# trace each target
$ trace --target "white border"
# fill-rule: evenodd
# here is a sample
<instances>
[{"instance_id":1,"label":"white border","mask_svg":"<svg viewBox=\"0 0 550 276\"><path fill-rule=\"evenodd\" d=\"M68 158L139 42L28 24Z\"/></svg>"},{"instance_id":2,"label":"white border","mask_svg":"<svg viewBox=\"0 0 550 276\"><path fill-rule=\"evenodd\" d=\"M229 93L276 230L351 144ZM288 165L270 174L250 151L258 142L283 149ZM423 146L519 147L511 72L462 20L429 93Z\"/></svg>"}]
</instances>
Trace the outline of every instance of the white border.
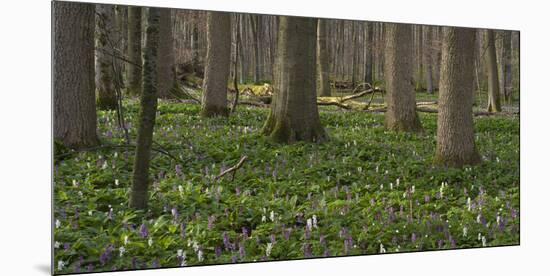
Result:
<instances>
[{"instance_id":1,"label":"white border","mask_svg":"<svg viewBox=\"0 0 550 276\"><path fill-rule=\"evenodd\" d=\"M211 274L240 275L326 275L332 274L403 275L518 275L529 270L543 274L548 273L549 226L548 199L550 192L547 174L548 168L548 105L550 101L549 74L549 8L545 1L415 0L354 1L350 0L317 1L283 0L264 1L252 0L197 0L193 1L173 0L142 0L110 1L103 3L119 3L173 7L340 18L479 27L521 30L521 232L521 246L478 250L466 250L338 258L253 264L230 265L131 272L135 275L201 275ZM46 0L14 0L2 3L1 28L0 92L2 131L0 137L1 156L0 223L0 275L46 275L49 268L50 256L50 67L50 2ZM107 273L102 275L127 275Z\"/></svg>"}]
</instances>

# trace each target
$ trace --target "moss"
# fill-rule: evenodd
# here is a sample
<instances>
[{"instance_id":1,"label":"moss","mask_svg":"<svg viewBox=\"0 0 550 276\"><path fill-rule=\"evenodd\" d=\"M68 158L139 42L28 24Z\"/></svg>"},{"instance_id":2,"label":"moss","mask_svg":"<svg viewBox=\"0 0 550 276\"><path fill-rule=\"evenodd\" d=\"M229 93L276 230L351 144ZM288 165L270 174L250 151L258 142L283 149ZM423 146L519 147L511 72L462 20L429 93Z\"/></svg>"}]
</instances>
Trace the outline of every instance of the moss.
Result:
<instances>
[{"instance_id":1,"label":"moss","mask_svg":"<svg viewBox=\"0 0 550 276\"><path fill-rule=\"evenodd\" d=\"M424 130L417 114L415 114L414 118L410 120L396 120L387 116L386 115L385 122L385 128L392 131L401 132L422 133L425 131Z\"/></svg>"},{"instance_id":2,"label":"moss","mask_svg":"<svg viewBox=\"0 0 550 276\"><path fill-rule=\"evenodd\" d=\"M211 117L217 117L219 116L224 117L228 117L230 112L229 108L225 106L203 106L203 107L200 113L201 116L204 117L210 118Z\"/></svg>"},{"instance_id":3,"label":"moss","mask_svg":"<svg viewBox=\"0 0 550 276\"><path fill-rule=\"evenodd\" d=\"M436 153L433 163L438 166L450 167L457 168L461 168L468 165L472 166L481 163L481 158L476 149L474 152L466 158L462 158L458 156L445 156L440 153Z\"/></svg>"}]
</instances>

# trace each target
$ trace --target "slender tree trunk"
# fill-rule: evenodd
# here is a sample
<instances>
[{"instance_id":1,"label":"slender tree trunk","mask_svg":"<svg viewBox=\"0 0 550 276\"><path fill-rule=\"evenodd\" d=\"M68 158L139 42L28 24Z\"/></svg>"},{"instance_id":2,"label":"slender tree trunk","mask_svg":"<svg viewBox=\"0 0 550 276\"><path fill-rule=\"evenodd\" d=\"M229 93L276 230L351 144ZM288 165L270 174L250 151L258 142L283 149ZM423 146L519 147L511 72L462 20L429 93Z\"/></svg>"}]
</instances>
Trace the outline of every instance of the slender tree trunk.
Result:
<instances>
[{"instance_id":1,"label":"slender tree trunk","mask_svg":"<svg viewBox=\"0 0 550 276\"><path fill-rule=\"evenodd\" d=\"M321 142L328 138L321 124L317 107L316 98L316 37L317 23L316 19L310 18L290 17L282 16L280 20L277 50L277 58L274 100L271 107L271 112L264 126L263 131L265 135L269 135L274 141L282 143L291 143L296 141Z\"/></svg>"},{"instance_id":2,"label":"slender tree trunk","mask_svg":"<svg viewBox=\"0 0 550 276\"><path fill-rule=\"evenodd\" d=\"M385 62L386 95L387 109L385 117L385 125L387 129L397 131L418 132L422 132L422 127L416 111L416 107L415 94L413 84L413 61L412 32L411 25L405 24L386 24L386 33Z\"/></svg>"},{"instance_id":3,"label":"slender tree trunk","mask_svg":"<svg viewBox=\"0 0 550 276\"><path fill-rule=\"evenodd\" d=\"M512 65L511 58L512 60L511 49L511 42L512 38L511 31L503 31L503 52L504 50L503 56L504 72L503 76L504 80L504 93L505 101L510 104L512 99Z\"/></svg>"},{"instance_id":4,"label":"slender tree trunk","mask_svg":"<svg viewBox=\"0 0 550 276\"><path fill-rule=\"evenodd\" d=\"M117 55L127 57L128 27L127 29L128 24L127 20L128 16L128 7L121 5L117 5L115 10L116 14L116 39ZM125 77L126 67L127 69L126 63L117 58L118 64L116 68L120 68L119 77L122 87L125 87L127 81Z\"/></svg>"},{"instance_id":5,"label":"slender tree trunk","mask_svg":"<svg viewBox=\"0 0 550 276\"><path fill-rule=\"evenodd\" d=\"M231 22L229 13L217 12L208 12L207 21L207 50L204 91L202 101L202 109L201 114L206 117L221 116L229 116L229 110L227 104L227 89L231 57Z\"/></svg>"},{"instance_id":6,"label":"slender tree trunk","mask_svg":"<svg viewBox=\"0 0 550 276\"><path fill-rule=\"evenodd\" d=\"M115 40L113 31L115 26L114 17L114 6L101 4L96 7L97 17L97 30L98 36L97 40L96 61L96 84L98 97L97 100L97 105L99 109L108 110L115 110L117 107L117 100L114 86L113 63L112 55L115 54L115 49L112 47Z\"/></svg>"},{"instance_id":7,"label":"slender tree trunk","mask_svg":"<svg viewBox=\"0 0 550 276\"><path fill-rule=\"evenodd\" d=\"M351 55L352 59L351 64L352 62L352 68L351 72L352 78L351 77L352 87L355 88L356 84L356 74L357 68L356 64L357 52L357 41L356 36L357 38L356 26L355 22L352 22L351 31L352 51Z\"/></svg>"},{"instance_id":8,"label":"slender tree trunk","mask_svg":"<svg viewBox=\"0 0 550 276\"><path fill-rule=\"evenodd\" d=\"M144 78L143 83L143 92L140 98L141 107L137 137L137 144L133 172L133 184L130 199L130 207L138 209L147 209L149 178L150 156L151 151L157 106L158 57L159 33L159 16L160 12L158 8L150 8L148 16L148 25L146 34L146 38L143 73Z\"/></svg>"},{"instance_id":9,"label":"slender tree trunk","mask_svg":"<svg viewBox=\"0 0 550 276\"><path fill-rule=\"evenodd\" d=\"M442 60L437 131L437 143L434 163L441 165L455 167L461 167L465 165L473 165L480 162L480 157L475 146L474 127L472 107L473 103L474 63L475 29L443 27L443 39Z\"/></svg>"},{"instance_id":10,"label":"slender tree trunk","mask_svg":"<svg viewBox=\"0 0 550 276\"><path fill-rule=\"evenodd\" d=\"M365 45L366 43L365 52L365 67L364 82L368 83L372 85L373 83L373 42L374 44L373 35L373 23L369 22L365 22Z\"/></svg>"},{"instance_id":11,"label":"slender tree trunk","mask_svg":"<svg viewBox=\"0 0 550 276\"><path fill-rule=\"evenodd\" d=\"M260 58L261 60L260 45L260 31L261 33L260 23L261 21L258 15L250 15L251 27L252 34L253 40L254 62L253 64L254 70L254 83L259 83L261 80L261 65Z\"/></svg>"},{"instance_id":12,"label":"slender tree trunk","mask_svg":"<svg viewBox=\"0 0 550 276\"><path fill-rule=\"evenodd\" d=\"M202 70L200 68L199 39L199 33L198 28L199 20L199 16L196 12L193 17L193 25L191 41L192 41L192 61L193 69L194 73L197 73Z\"/></svg>"},{"instance_id":13,"label":"slender tree trunk","mask_svg":"<svg viewBox=\"0 0 550 276\"><path fill-rule=\"evenodd\" d=\"M497 112L501 111L500 96L499 89L498 72L496 56L496 52L494 34L494 30L485 30L486 37L487 43L486 47L487 51L488 81L488 106L487 108L488 112Z\"/></svg>"},{"instance_id":14,"label":"slender tree trunk","mask_svg":"<svg viewBox=\"0 0 550 276\"><path fill-rule=\"evenodd\" d=\"M327 40L327 21L324 19L318 19L317 34L317 59L318 83L318 94L324 97L331 96L331 89L329 79L329 66Z\"/></svg>"},{"instance_id":15,"label":"slender tree trunk","mask_svg":"<svg viewBox=\"0 0 550 276\"><path fill-rule=\"evenodd\" d=\"M141 25L142 17L142 11L140 7L130 6L128 9L128 57L129 61L128 65L128 93L135 96L141 94L142 84L142 58L141 41L142 23Z\"/></svg>"},{"instance_id":16,"label":"slender tree trunk","mask_svg":"<svg viewBox=\"0 0 550 276\"><path fill-rule=\"evenodd\" d=\"M433 93L433 89L432 58L433 49L432 44L432 27L430 26L426 26L424 27L423 27L426 33L426 37L424 52L424 57L425 61L424 62L425 66L426 85L427 93L431 94Z\"/></svg>"},{"instance_id":17,"label":"slender tree trunk","mask_svg":"<svg viewBox=\"0 0 550 276\"><path fill-rule=\"evenodd\" d=\"M78 149L97 145L99 141L96 133L97 119L95 101L94 66L94 48L95 6L91 4L53 1L53 8L53 73L54 119L53 123L54 133L54 138L68 147Z\"/></svg>"},{"instance_id":18,"label":"slender tree trunk","mask_svg":"<svg viewBox=\"0 0 550 276\"><path fill-rule=\"evenodd\" d=\"M164 8L160 10L159 34L158 63L158 96L161 98L171 98L171 89L175 86L174 55L174 37L172 29L172 9Z\"/></svg>"}]
</instances>

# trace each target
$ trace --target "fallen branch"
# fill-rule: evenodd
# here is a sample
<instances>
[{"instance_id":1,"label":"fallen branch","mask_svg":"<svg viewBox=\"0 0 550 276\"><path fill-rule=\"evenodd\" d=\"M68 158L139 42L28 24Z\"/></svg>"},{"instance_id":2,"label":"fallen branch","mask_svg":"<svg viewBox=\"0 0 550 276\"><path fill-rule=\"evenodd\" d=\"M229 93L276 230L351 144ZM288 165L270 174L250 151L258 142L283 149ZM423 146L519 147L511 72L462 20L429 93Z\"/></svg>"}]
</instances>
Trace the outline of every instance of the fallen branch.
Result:
<instances>
[{"instance_id":1,"label":"fallen branch","mask_svg":"<svg viewBox=\"0 0 550 276\"><path fill-rule=\"evenodd\" d=\"M240 168L243 165L247 158L246 154L245 156L242 157L237 164L224 171L214 178L217 180L218 180L228 173L232 173L231 181L233 181L235 176L236 170Z\"/></svg>"},{"instance_id":2,"label":"fallen branch","mask_svg":"<svg viewBox=\"0 0 550 276\"><path fill-rule=\"evenodd\" d=\"M326 106L337 106L341 108L349 110L349 109L353 109L351 107L340 102L334 101L319 101L318 99L317 104L317 105Z\"/></svg>"}]
</instances>

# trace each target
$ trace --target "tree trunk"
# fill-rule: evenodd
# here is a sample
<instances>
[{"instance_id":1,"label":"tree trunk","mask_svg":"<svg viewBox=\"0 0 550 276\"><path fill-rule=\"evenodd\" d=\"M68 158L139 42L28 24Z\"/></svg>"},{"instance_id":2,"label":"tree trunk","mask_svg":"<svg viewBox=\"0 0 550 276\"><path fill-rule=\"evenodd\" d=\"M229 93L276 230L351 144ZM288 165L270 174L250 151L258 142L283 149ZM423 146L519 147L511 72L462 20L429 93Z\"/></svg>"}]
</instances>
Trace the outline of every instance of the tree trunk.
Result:
<instances>
[{"instance_id":1,"label":"tree trunk","mask_svg":"<svg viewBox=\"0 0 550 276\"><path fill-rule=\"evenodd\" d=\"M94 66L94 40L95 18L95 6L91 4L53 1L53 33L54 37L53 46L53 86L54 108L54 138L68 147L78 149L97 145L99 141L96 133L97 119L95 101Z\"/></svg>"},{"instance_id":2,"label":"tree trunk","mask_svg":"<svg viewBox=\"0 0 550 276\"><path fill-rule=\"evenodd\" d=\"M411 25L405 24L386 24L385 66L386 94L387 110L385 116L385 125L387 129L397 131L418 132L422 132L422 127L416 111L415 93L413 83L413 61L412 32Z\"/></svg>"},{"instance_id":3,"label":"tree trunk","mask_svg":"<svg viewBox=\"0 0 550 276\"><path fill-rule=\"evenodd\" d=\"M296 141L321 142L328 138L321 124L316 102L316 40L317 20L312 18L290 17L283 16L280 18L276 60L275 93L271 111L263 129L264 134L270 136L274 141L282 143L291 143Z\"/></svg>"},{"instance_id":4,"label":"tree trunk","mask_svg":"<svg viewBox=\"0 0 550 276\"><path fill-rule=\"evenodd\" d=\"M128 79L128 94L136 96L137 95L141 95L142 83L142 56L141 41L142 23L141 25L142 17L142 11L140 7L130 6L128 8L128 58L130 62L128 64L128 73L127 77Z\"/></svg>"},{"instance_id":5,"label":"tree trunk","mask_svg":"<svg viewBox=\"0 0 550 276\"><path fill-rule=\"evenodd\" d=\"M327 20L323 19L318 19L317 34L317 58L318 83L318 92L319 96L327 97L331 95L331 89L329 79L329 66L327 40Z\"/></svg>"},{"instance_id":6,"label":"tree trunk","mask_svg":"<svg viewBox=\"0 0 550 276\"><path fill-rule=\"evenodd\" d=\"M148 186L149 178L150 156L153 139L153 135L157 106L157 100L158 60L157 53L159 42L159 16L160 12L158 8L149 8L148 21L144 58L143 77L144 75L143 86L143 91L140 98L141 107L137 137L137 144L133 172L133 183L130 200L130 207L138 209L146 209L148 198Z\"/></svg>"},{"instance_id":7,"label":"tree trunk","mask_svg":"<svg viewBox=\"0 0 550 276\"><path fill-rule=\"evenodd\" d=\"M192 57L193 73L197 73L202 70L200 68L199 39L199 30L198 32L199 17L198 13L194 13L192 35L191 39L192 47Z\"/></svg>"},{"instance_id":8,"label":"tree trunk","mask_svg":"<svg viewBox=\"0 0 550 276\"><path fill-rule=\"evenodd\" d=\"M207 51L205 73L204 90L202 100L202 106L201 115L205 117L222 116L228 116L229 112L227 105L227 89L231 57L231 22L229 13L217 12L208 12L207 21Z\"/></svg>"},{"instance_id":9,"label":"tree trunk","mask_svg":"<svg viewBox=\"0 0 550 276\"><path fill-rule=\"evenodd\" d=\"M356 36L357 38L355 22L353 20L351 27L351 41L352 51L351 56L352 60L351 61L352 65L351 74L351 79L352 87L355 88L356 84L356 74L357 68L356 64L357 50L357 44L356 46L357 41Z\"/></svg>"},{"instance_id":10,"label":"tree trunk","mask_svg":"<svg viewBox=\"0 0 550 276\"><path fill-rule=\"evenodd\" d=\"M425 26L423 27L426 33L425 41L424 56L425 61L424 62L425 66L426 85L427 93L431 94L433 93L433 89L432 58L433 49L432 44L432 27L430 26Z\"/></svg>"},{"instance_id":11,"label":"tree trunk","mask_svg":"<svg viewBox=\"0 0 550 276\"><path fill-rule=\"evenodd\" d=\"M365 30L365 45L366 43L365 52L365 67L364 82L368 83L372 85L373 83L373 45L374 41L373 36L373 23L369 22L366 22Z\"/></svg>"},{"instance_id":12,"label":"tree trunk","mask_svg":"<svg viewBox=\"0 0 550 276\"><path fill-rule=\"evenodd\" d=\"M96 61L96 84L98 96L97 101L98 108L104 110L115 110L117 107L117 102L116 93L114 87L113 60L112 55L115 54L114 43L115 40L113 31L115 26L114 17L114 6L99 4L96 9L97 15L97 30L98 36L97 40Z\"/></svg>"},{"instance_id":13,"label":"tree trunk","mask_svg":"<svg viewBox=\"0 0 550 276\"><path fill-rule=\"evenodd\" d=\"M261 80L261 68L260 55L261 57L260 50L260 36L259 34L261 30L260 27L260 23L261 21L258 15L249 15L250 17L251 24L251 28L253 39L254 62L253 65L254 69L254 73L253 77L254 79L254 83L258 84Z\"/></svg>"},{"instance_id":14,"label":"tree trunk","mask_svg":"<svg viewBox=\"0 0 550 276\"><path fill-rule=\"evenodd\" d=\"M128 56L127 55L127 45L128 37L127 39L128 31L128 24L127 20L128 16L128 10L127 6L117 5L115 10L116 14L116 28L117 38L116 43L117 51L117 55L124 57ZM116 67L120 70L119 75L120 85L125 88L126 81L125 74L127 66L125 62L120 59L116 59L118 63Z\"/></svg>"},{"instance_id":15,"label":"tree trunk","mask_svg":"<svg viewBox=\"0 0 550 276\"><path fill-rule=\"evenodd\" d=\"M174 57L174 38L172 30L172 9L164 8L160 9L159 36L158 61L158 96L161 98L171 98L171 90L175 84Z\"/></svg>"},{"instance_id":16,"label":"tree trunk","mask_svg":"<svg viewBox=\"0 0 550 276\"><path fill-rule=\"evenodd\" d=\"M503 31L503 51L504 51L503 55L504 75L503 73L504 82L503 80L504 86L504 96L506 102L511 103L512 97L512 65L511 58L512 60L511 49L511 44L512 36L511 31Z\"/></svg>"},{"instance_id":17,"label":"tree trunk","mask_svg":"<svg viewBox=\"0 0 550 276\"><path fill-rule=\"evenodd\" d=\"M498 75L498 71L496 57L496 52L494 34L494 30L486 30L486 37L487 43L486 47L487 51L488 81L488 106L487 108L488 112L500 112L501 110Z\"/></svg>"},{"instance_id":18,"label":"tree trunk","mask_svg":"<svg viewBox=\"0 0 550 276\"><path fill-rule=\"evenodd\" d=\"M434 164L455 167L461 167L465 165L473 165L480 162L480 157L475 146L474 127L472 109L473 101L475 29L461 28L443 27L443 41L439 103L437 130L437 143Z\"/></svg>"}]
</instances>

